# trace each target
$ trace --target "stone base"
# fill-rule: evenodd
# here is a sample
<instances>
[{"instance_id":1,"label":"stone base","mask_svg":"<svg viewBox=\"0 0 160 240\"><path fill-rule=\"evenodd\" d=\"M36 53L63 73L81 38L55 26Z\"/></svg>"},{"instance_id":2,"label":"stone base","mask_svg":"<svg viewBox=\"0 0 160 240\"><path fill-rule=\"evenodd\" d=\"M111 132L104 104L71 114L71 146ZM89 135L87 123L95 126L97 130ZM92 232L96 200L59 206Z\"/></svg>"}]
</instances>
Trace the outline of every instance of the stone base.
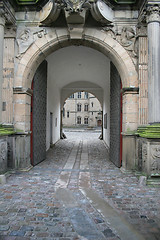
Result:
<instances>
[{"instance_id":1,"label":"stone base","mask_svg":"<svg viewBox=\"0 0 160 240\"><path fill-rule=\"evenodd\" d=\"M123 134L123 138L122 147L123 149L122 154L123 152L122 157L122 166L121 171L126 172L130 172L135 170L135 166L136 152L136 137L135 135L127 134Z\"/></svg>"},{"instance_id":2,"label":"stone base","mask_svg":"<svg viewBox=\"0 0 160 240\"><path fill-rule=\"evenodd\" d=\"M160 139L143 138L139 137L137 139L138 144L136 145L138 146L137 153L137 166L141 168L136 170L138 170L144 173L148 178L152 178L152 182L153 180L153 179L157 181L159 178L160 180Z\"/></svg>"},{"instance_id":3,"label":"stone base","mask_svg":"<svg viewBox=\"0 0 160 240\"><path fill-rule=\"evenodd\" d=\"M18 135L17 137L16 135L15 142L15 168L18 169L25 169L29 167L30 167L30 135Z\"/></svg>"},{"instance_id":4,"label":"stone base","mask_svg":"<svg viewBox=\"0 0 160 240\"><path fill-rule=\"evenodd\" d=\"M33 167L31 164L25 168L21 168L17 170L19 171L24 172L26 172L30 171Z\"/></svg>"},{"instance_id":5,"label":"stone base","mask_svg":"<svg viewBox=\"0 0 160 240\"><path fill-rule=\"evenodd\" d=\"M1 174L0 177L0 184L5 184L6 182L6 174Z\"/></svg>"},{"instance_id":6,"label":"stone base","mask_svg":"<svg viewBox=\"0 0 160 240\"><path fill-rule=\"evenodd\" d=\"M139 179L139 186L146 186L147 182L147 177L145 176L140 176Z\"/></svg>"},{"instance_id":7,"label":"stone base","mask_svg":"<svg viewBox=\"0 0 160 240\"><path fill-rule=\"evenodd\" d=\"M13 169L18 170L27 171L32 167L30 163L30 135L18 134L20 135L16 135L8 136L8 169L11 170Z\"/></svg>"},{"instance_id":8,"label":"stone base","mask_svg":"<svg viewBox=\"0 0 160 240\"><path fill-rule=\"evenodd\" d=\"M121 167L120 170L123 174L124 173L129 174L133 172L134 171L128 170L127 170L123 167Z\"/></svg>"},{"instance_id":9,"label":"stone base","mask_svg":"<svg viewBox=\"0 0 160 240\"><path fill-rule=\"evenodd\" d=\"M147 185L149 185L158 186L159 188L160 184L160 177L150 177L152 178L148 178L147 181Z\"/></svg>"},{"instance_id":10,"label":"stone base","mask_svg":"<svg viewBox=\"0 0 160 240\"><path fill-rule=\"evenodd\" d=\"M3 174L1 175L5 174L5 173L7 170L7 137L4 136L5 137L1 136L3 137L0 137L0 174Z\"/></svg>"},{"instance_id":11,"label":"stone base","mask_svg":"<svg viewBox=\"0 0 160 240\"><path fill-rule=\"evenodd\" d=\"M7 179L11 174L11 172L7 172L3 174L0 174L0 184L6 184L7 183Z\"/></svg>"}]
</instances>

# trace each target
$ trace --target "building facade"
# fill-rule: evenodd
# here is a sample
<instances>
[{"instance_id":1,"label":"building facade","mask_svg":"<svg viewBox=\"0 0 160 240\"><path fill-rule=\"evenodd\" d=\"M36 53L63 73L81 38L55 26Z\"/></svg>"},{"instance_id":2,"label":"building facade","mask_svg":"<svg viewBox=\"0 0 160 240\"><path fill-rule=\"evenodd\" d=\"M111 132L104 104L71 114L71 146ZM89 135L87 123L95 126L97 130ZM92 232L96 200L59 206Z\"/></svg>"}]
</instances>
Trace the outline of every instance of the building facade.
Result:
<instances>
[{"instance_id":1,"label":"building facade","mask_svg":"<svg viewBox=\"0 0 160 240\"><path fill-rule=\"evenodd\" d=\"M1 173L7 172L9 168L20 169L27 169L45 159L46 150L50 149L50 143L54 144L60 139L62 126L62 113L65 100L74 92L90 92L98 99L102 107L103 115L103 140L110 151L110 159L117 167L121 167L123 171L136 171L145 173L149 177L160 176L160 70L159 66L160 58L160 1L152 0L131 0L127 1L115 0L82 1L50 0L10 0L6 1L0 0L0 123L5 127L11 126L15 134L3 136L0 143L0 163L3 167Z\"/></svg>"},{"instance_id":2,"label":"building facade","mask_svg":"<svg viewBox=\"0 0 160 240\"><path fill-rule=\"evenodd\" d=\"M100 127L102 124L102 109L100 103L96 97L92 94L87 92L76 92L78 93L74 93L68 98L67 98L64 104L63 111L63 119L62 121L63 127L80 127L84 126L89 127Z\"/></svg>"}]
</instances>

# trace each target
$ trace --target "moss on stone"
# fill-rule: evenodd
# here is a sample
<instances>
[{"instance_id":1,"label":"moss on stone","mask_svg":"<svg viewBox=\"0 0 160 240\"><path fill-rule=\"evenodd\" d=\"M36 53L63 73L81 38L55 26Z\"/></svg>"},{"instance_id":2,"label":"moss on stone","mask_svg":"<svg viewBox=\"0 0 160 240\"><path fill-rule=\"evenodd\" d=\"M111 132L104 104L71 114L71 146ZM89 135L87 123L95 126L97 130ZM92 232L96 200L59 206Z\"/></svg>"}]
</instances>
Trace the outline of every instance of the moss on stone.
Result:
<instances>
[{"instance_id":1,"label":"moss on stone","mask_svg":"<svg viewBox=\"0 0 160 240\"><path fill-rule=\"evenodd\" d=\"M0 125L0 136L4 136L11 135L15 133L14 128L10 127L7 127Z\"/></svg>"},{"instance_id":2,"label":"moss on stone","mask_svg":"<svg viewBox=\"0 0 160 240\"><path fill-rule=\"evenodd\" d=\"M160 140L160 124L154 124L152 125L142 126L138 128L137 132L139 136L145 138L150 138L157 139L159 138Z\"/></svg>"},{"instance_id":3,"label":"moss on stone","mask_svg":"<svg viewBox=\"0 0 160 240\"><path fill-rule=\"evenodd\" d=\"M26 5L31 4L35 4L40 0L16 0L17 4L19 5L23 5L28 4Z\"/></svg>"}]
</instances>

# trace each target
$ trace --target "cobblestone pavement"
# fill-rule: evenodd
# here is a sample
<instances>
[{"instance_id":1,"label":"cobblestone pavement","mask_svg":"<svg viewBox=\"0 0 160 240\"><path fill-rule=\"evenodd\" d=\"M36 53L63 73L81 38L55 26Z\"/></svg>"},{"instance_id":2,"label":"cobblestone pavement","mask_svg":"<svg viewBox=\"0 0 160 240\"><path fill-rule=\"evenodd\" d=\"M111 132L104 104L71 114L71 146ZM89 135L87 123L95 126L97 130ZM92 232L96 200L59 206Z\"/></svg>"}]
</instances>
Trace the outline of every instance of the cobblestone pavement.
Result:
<instances>
[{"instance_id":1,"label":"cobblestone pavement","mask_svg":"<svg viewBox=\"0 0 160 240\"><path fill-rule=\"evenodd\" d=\"M98 139L99 132L67 132L67 139L59 141L55 146L48 151L47 159L27 172L17 172L9 177L6 184L0 186L0 240L32 240L36 239L43 240L101 240L105 239L110 240L136 240L141 239L152 240L156 240L160 239L160 192L158 187L140 186L137 177L132 174L124 174L108 160L108 153L102 141ZM135 232L140 233L140 237L135 237ZM130 229L127 235L126 229ZM111 216L116 216L116 220Z\"/></svg>"}]
</instances>

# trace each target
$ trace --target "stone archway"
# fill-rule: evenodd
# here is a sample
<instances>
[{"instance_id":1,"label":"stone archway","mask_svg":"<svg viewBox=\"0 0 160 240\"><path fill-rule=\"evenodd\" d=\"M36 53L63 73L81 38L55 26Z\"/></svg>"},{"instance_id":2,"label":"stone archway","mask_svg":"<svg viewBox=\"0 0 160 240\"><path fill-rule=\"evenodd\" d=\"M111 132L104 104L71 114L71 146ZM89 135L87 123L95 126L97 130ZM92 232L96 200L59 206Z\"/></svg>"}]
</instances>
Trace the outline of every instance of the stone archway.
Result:
<instances>
[{"instance_id":1,"label":"stone archway","mask_svg":"<svg viewBox=\"0 0 160 240\"><path fill-rule=\"evenodd\" d=\"M71 45L77 44L86 46L91 47L103 53L109 57L116 67L120 75L122 83L122 88L128 89L128 93L124 95L123 106L123 111L125 118L123 118L123 131L126 131L128 129L133 130L137 128L138 117L138 106L136 103L138 95L134 94L132 105L132 113L135 112L137 119L131 121L125 120L130 118L130 113L127 109L126 105L127 99L131 97L132 94L129 90L130 88L134 89L134 88L138 87L138 82L137 73L134 65L131 58L125 49L115 40L104 32L94 29L90 29L88 28L84 30L84 35L82 36L75 33L75 38L70 38L67 29L50 29L47 35L44 36L33 43L22 57L17 64L17 73L16 73L14 93L15 93L14 109L15 119L14 123L15 127L24 131L29 131L30 127L29 122L29 117L27 121L30 110L30 98L28 95L30 91L31 85L32 80L36 70L40 63L50 54L60 48ZM22 97L23 93L24 105L23 111L19 110L18 98Z\"/></svg>"},{"instance_id":2,"label":"stone archway","mask_svg":"<svg viewBox=\"0 0 160 240\"><path fill-rule=\"evenodd\" d=\"M69 35L68 31L64 28L65 29L48 29L48 33L41 38L36 40L28 49L18 62L17 65L17 71L16 75L14 92L15 96L14 107L15 121L14 123L16 128L20 129L26 132L30 131L30 94L32 94L30 90L32 80L37 68L42 61L49 55L53 52L61 48L72 45L81 45L93 48L101 52L110 58L111 61L113 62L117 69L121 78L122 88L125 89L122 102L123 102L123 132L134 130L137 129L138 121L138 94L134 89L138 87L138 82L137 73L134 65L131 58L125 49L115 40L105 32L99 30L87 28L84 31L83 35L82 35L75 31L75 34ZM19 103L23 98L23 108Z\"/></svg>"}]
</instances>

